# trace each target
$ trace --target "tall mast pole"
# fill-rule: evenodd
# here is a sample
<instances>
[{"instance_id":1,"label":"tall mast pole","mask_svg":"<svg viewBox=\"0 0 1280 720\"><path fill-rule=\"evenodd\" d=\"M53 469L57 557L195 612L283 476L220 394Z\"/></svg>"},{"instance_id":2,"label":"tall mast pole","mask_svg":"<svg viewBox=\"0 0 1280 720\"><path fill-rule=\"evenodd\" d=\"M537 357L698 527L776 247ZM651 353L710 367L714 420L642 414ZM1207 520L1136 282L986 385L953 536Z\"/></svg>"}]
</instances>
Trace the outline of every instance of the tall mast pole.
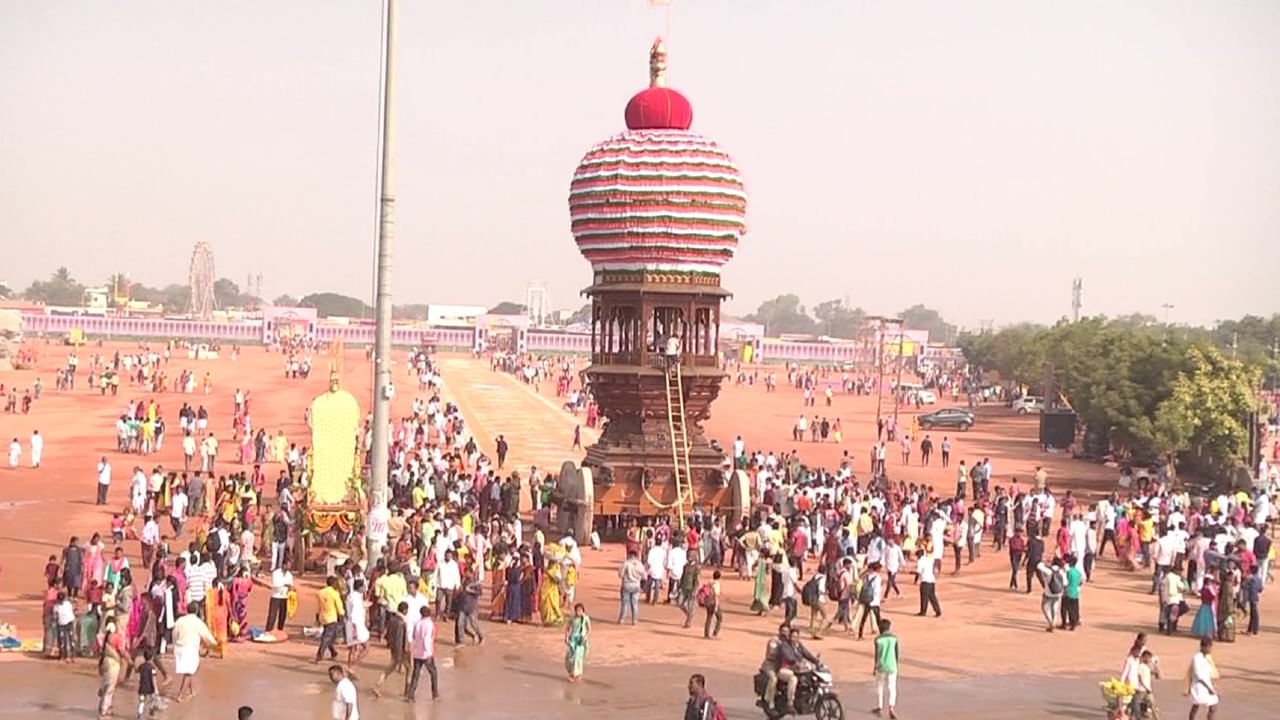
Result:
<instances>
[{"instance_id":1,"label":"tall mast pole","mask_svg":"<svg viewBox=\"0 0 1280 720\"><path fill-rule=\"evenodd\" d=\"M385 54L383 61L382 152L381 157L379 226L376 280L376 330L375 334L372 439L369 486L369 517L375 521L366 523L367 557L369 564L380 558L387 541L386 528L388 476L389 472L389 435L390 409L393 390L391 343L392 319L392 299L391 286L395 209L395 84L398 37L397 28L397 0L384 0Z\"/></svg>"}]
</instances>

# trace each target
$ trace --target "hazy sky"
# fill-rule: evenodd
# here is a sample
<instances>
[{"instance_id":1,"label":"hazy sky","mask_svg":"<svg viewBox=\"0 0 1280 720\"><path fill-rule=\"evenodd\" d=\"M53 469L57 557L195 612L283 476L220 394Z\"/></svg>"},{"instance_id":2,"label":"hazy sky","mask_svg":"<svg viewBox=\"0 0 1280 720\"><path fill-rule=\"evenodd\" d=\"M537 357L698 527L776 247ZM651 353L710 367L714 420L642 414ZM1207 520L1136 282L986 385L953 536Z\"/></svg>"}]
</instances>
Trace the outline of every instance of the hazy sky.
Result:
<instances>
[{"instance_id":1,"label":"hazy sky","mask_svg":"<svg viewBox=\"0 0 1280 720\"><path fill-rule=\"evenodd\" d=\"M962 324L1053 319L1069 311L1071 277L1084 277L1086 313L1150 312L1173 302L1172 320L1197 323L1280 307L1280 3L1235 1L912 2L675 0L671 10L670 79L695 105L694 129L715 139L739 161L749 192L748 233L724 278L740 314L779 292L797 291L809 306L836 296L881 314L922 301ZM267 296L327 289L370 298L374 229L380 2L373 0L74 1L5 0L0 9L0 279L19 289L63 263L83 281L100 282L117 268L150 285L185 280L193 243L211 242L220 274L238 281L261 271ZM589 145L623 129L622 107L647 81L647 48L667 18L641 0L502 2L401 0L396 302L490 303L523 297L530 281L545 282L553 305L576 307L591 271L572 244L566 202L572 172Z\"/></svg>"}]
</instances>

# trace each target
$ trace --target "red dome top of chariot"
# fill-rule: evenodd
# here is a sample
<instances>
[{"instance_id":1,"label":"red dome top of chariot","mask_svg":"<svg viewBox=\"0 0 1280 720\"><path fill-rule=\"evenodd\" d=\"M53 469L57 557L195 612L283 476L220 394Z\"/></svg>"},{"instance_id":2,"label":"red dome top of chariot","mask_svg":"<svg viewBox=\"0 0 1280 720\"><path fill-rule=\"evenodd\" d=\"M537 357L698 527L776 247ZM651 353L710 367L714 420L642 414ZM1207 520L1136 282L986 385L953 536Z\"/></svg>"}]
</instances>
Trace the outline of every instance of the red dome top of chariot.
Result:
<instances>
[{"instance_id":1,"label":"red dome top of chariot","mask_svg":"<svg viewBox=\"0 0 1280 720\"><path fill-rule=\"evenodd\" d=\"M633 96L625 108L625 121L629 130L658 130L662 129L687 130L691 127L693 115L691 104L682 94L666 86L666 49L659 37L651 48L650 61L650 86Z\"/></svg>"},{"instance_id":2,"label":"red dome top of chariot","mask_svg":"<svg viewBox=\"0 0 1280 720\"><path fill-rule=\"evenodd\" d=\"M632 97L625 109L626 130L593 146L579 163L570 187L569 204L572 231L579 250L597 272L629 277L637 273L661 275L666 281L718 283L721 269L733 256L745 229L746 194L740 174L731 157L713 141L691 131L692 107L683 95L665 86L667 52L659 37L650 50L650 86Z\"/></svg>"}]
</instances>

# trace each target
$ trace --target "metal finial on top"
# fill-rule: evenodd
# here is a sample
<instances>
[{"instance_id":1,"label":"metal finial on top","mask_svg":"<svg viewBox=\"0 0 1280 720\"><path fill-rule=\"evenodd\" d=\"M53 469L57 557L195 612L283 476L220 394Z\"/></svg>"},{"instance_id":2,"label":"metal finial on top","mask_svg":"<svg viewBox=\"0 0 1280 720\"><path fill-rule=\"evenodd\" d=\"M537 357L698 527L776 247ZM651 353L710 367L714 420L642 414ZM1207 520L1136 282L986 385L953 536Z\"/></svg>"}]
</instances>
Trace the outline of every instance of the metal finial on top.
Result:
<instances>
[{"instance_id":1,"label":"metal finial on top","mask_svg":"<svg viewBox=\"0 0 1280 720\"><path fill-rule=\"evenodd\" d=\"M662 87L666 87L666 65L667 51L660 36L655 40L651 48L650 55L650 87L657 88Z\"/></svg>"}]
</instances>

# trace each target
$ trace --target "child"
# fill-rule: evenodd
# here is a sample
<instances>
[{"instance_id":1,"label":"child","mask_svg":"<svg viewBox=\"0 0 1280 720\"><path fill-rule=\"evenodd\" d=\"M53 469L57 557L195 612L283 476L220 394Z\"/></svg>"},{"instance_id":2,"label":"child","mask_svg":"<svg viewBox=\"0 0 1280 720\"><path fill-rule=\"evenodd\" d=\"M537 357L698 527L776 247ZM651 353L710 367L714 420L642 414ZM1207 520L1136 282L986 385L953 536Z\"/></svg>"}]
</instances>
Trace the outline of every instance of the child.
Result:
<instances>
[{"instance_id":1,"label":"child","mask_svg":"<svg viewBox=\"0 0 1280 720\"><path fill-rule=\"evenodd\" d=\"M154 654L150 647L144 647L143 652L143 661L138 667L139 680L137 718L141 720L148 711L150 715L154 716L160 708L160 698L154 675L158 672L166 684L169 680L167 673L159 662L154 659Z\"/></svg>"},{"instance_id":2,"label":"child","mask_svg":"<svg viewBox=\"0 0 1280 720\"><path fill-rule=\"evenodd\" d=\"M131 506L125 509L123 520L123 529L125 538L131 540L135 540L139 539L135 526L135 515Z\"/></svg>"},{"instance_id":3,"label":"child","mask_svg":"<svg viewBox=\"0 0 1280 720\"><path fill-rule=\"evenodd\" d=\"M61 576L61 569L56 555L50 555L47 562L44 572L47 581L56 584Z\"/></svg>"},{"instance_id":4,"label":"child","mask_svg":"<svg viewBox=\"0 0 1280 720\"><path fill-rule=\"evenodd\" d=\"M73 662L74 656L72 649L73 634L76 617L75 610L65 591L58 592L57 601L53 608L57 629L57 640L59 651L59 656L62 661L68 663Z\"/></svg>"},{"instance_id":5,"label":"child","mask_svg":"<svg viewBox=\"0 0 1280 720\"><path fill-rule=\"evenodd\" d=\"M1140 656L1140 663L1137 669L1137 681L1135 685L1135 693L1130 705L1130 713L1132 717L1139 718L1155 715L1156 708L1153 693L1153 653L1149 650L1143 650Z\"/></svg>"},{"instance_id":6,"label":"child","mask_svg":"<svg viewBox=\"0 0 1280 720\"><path fill-rule=\"evenodd\" d=\"M90 583L85 595L87 603L91 606L101 605L103 600L104 589L97 579L93 579Z\"/></svg>"},{"instance_id":7,"label":"child","mask_svg":"<svg viewBox=\"0 0 1280 720\"><path fill-rule=\"evenodd\" d=\"M125 524L119 513L114 513L111 522L111 534L115 545L121 545L124 539L124 530Z\"/></svg>"}]
</instances>

